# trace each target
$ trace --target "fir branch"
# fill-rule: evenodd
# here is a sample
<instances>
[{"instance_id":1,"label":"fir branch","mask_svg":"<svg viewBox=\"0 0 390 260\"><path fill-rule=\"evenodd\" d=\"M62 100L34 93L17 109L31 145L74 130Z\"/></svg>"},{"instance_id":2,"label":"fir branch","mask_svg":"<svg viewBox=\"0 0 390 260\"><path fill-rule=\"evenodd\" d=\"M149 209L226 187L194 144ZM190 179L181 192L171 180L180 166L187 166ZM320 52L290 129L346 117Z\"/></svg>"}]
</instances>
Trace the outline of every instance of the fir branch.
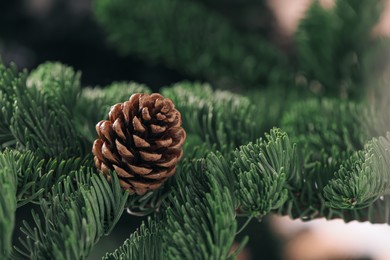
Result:
<instances>
[{"instance_id":1,"label":"fir branch","mask_svg":"<svg viewBox=\"0 0 390 260\"><path fill-rule=\"evenodd\" d=\"M226 91L213 91L209 85L205 84L183 82L162 90L163 95L172 99L182 115L183 125L189 135L194 134L201 138L202 141L206 143L211 147L214 145L216 150L222 151L225 155L235 148L250 141L255 140L258 134L258 130L263 122L260 116L258 116L255 107L248 98Z\"/></svg>"},{"instance_id":2,"label":"fir branch","mask_svg":"<svg viewBox=\"0 0 390 260\"><path fill-rule=\"evenodd\" d=\"M15 174L7 167L0 167L0 231L0 259L8 259L9 256L12 250L12 236L14 228L15 222L15 215L17 204L16 194L17 184L17 179Z\"/></svg>"},{"instance_id":3,"label":"fir branch","mask_svg":"<svg viewBox=\"0 0 390 260\"><path fill-rule=\"evenodd\" d=\"M61 157L63 158L82 155L86 153L83 141L75 130L68 109L61 105L53 105L51 101L47 101L44 95L37 90L32 88L28 89L24 86L23 88L15 88L15 101L13 105L13 113L10 127L11 131L18 143L19 148L29 150L37 150L43 158Z\"/></svg>"},{"instance_id":4,"label":"fir branch","mask_svg":"<svg viewBox=\"0 0 390 260\"><path fill-rule=\"evenodd\" d=\"M308 99L310 100L298 102L291 107L290 112L286 113L282 120L282 127L289 135L293 142L297 142L297 149L303 170L302 180L304 184L300 190L294 191L289 191L289 199L282 207L278 209L278 213L283 215L287 214L293 218L299 218L308 220L319 217L350 219L352 214L364 215L365 213L356 211L352 212L329 208L324 197L324 188L334 176L335 172L339 171L341 165L357 151L364 148L364 144L372 137L370 136L378 131L376 130L378 123L374 111L362 105L358 105L354 103L332 99ZM362 221L366 218L358 217ZM357 161L352 160L353 164Z\"/></svg>"},{"instance_id":5,"label":"fir branch","mask_svg":"<svg viewBox=\"0 0 390 260\"><path fill-rule=\"evenodd\" d=\"M9 127L12 111L12 107L11 103L7 98L5 94L1 91L0 92L0 104L1 102L2 106L0 109L0 148L11 147L15 145L16 141Z\"/></svg>"},{"instance_id":6,"label":"fir branch","mask_svg":"<svg viewBox=\"0 0 390 260\"><path fill-rule=\"evenodd\" d=\"M259 139L255 144L251 143L241 147L235 152L234 171L238 174L238 179L236 191L241 205L240 210L252 216L256 216L260 218L268 213L273 209L279 208L286 201L288 192L287 187L293 190L298 190L301 185L301 172L295 146L291 144L286 134L277 129L272 129L269 135L266 136L267 140Z\"/></svg>"},{"instance_id":7,"label":"fir branch","mask_svg":"<svg viewBox=\"0 0 390 260\"><path fill-rule=\"evenodd\" d=\"M27 222L24 222L24 227L21 229L27 238L19 239L24 249L16 248L14 257L26 257L30 259L85 259L91 251L93 247L103 235L108 235L114 227L123 212L123 208L128 197L128 193L121 190L118 179L115 174L111 175L111 184L109 184L103 175L97 175L87 168L82 169L69 176L59 184L53 188L50 198L47 200L41 200L41 211L43 215L43 222L39 215L33 212L33 217L36 227L32 228Z\"/></svg>"},{"instance_id":8,"label":"fir branch","mask_svg":"<svg viewBox=\"0 0 390 260\"><path fill-rule=\"evenodd\" d=\"M297 44L299 64L302 70L309 80L318 81L322 86L327 94L346 97L346 96L361 97L366 93L364 84L373 79L365 70L367 69L366 59L377 57L378 62L381 57L377 55L377 49L373 48L376 44L376 40L371 37L372 28L376 25L383 9L384 0L363 0L359 1L351 0L338 0L333 8L329 9L322 7L319 1L314 1L301 22L295 36ZM372 59L369 63L373 64Z\"/></svg>"},{"instance_id":9,"label":"fir branch","mask_svg":"<svg viewBox=\"0 0 390 260\"><path fill-rule=\"evenodd\" d=\"M162 234L163 236L164 259L224 259L228 257L233 243L236 230L234 199L231 192L227 186L223 186L218 180L224 177L214 177L224 171L211 172L207 167L208 163L204 160L200 160L189 165L186 170L180 173L177 182L178 186L174 188L169 199L169 204L165 212L165 223Z\"/></svg>"},{"instance_id":10,"label":"fir branch","mask_svg":"<svg viewBox=\"0 0 390 260\"><path fill-rule=\"evenodd\" d=\"M80 82L81 73L73 71L73 68L62 64L58 62L47 62L38 66L35 70L31 71L27 79L27 87L31 88L35 88L48 98L48 100L53 102L57 107L62 105L68 109L72 114L78 99L78 97L81 91Z\"/></svg>"},{"instance_id":11,"label":"fir branch","mask_svg":"<svg viewBox=\"0 0 390 260\"><path fill-rule=\"evenodd\" d=\"M313 93L306 91L302 86L299 88L293 88L289 85L290 86L268 86L267 88L259 90L250 90L243 93L242 95L246 96L250 101L256 108L256 120L259 120L258 129L257 131L260 135L256 137L264 137L264 133L269 132L273 127L282 125L283 116L291 110L291 106L299 101L306 100L314 97Z\"/></svg>"},{"instance_id":12,"label":"fir branch","mask_svg":"<svg viewBox=\"0 0 390 260\"><path fill-rule=\"evenodd\" d=\"M28 87L26 83L28 74L25 72L18 74L16 66L12 65L9 69L0 63L0 100L4 106L1 109L0 130L0 144L2 147L13 146L17 143L18 149L33 150L37 150L41 157L49 158L58 156L64 158L70 156L84 155L84 142L75 131L73 125L71 111L69 106L74 103L77 98L79 87L78 78L71 69L66 67L66 73L62 74L63 68L60 64L51 65L50 63L41 68L39 72L45 72L48 76L37 77L40 75L37 71L35 76L31 78L35 87ZM51 68L59 68L59 72L55 71L50 74ZM57 87L52 89L50 84L53 83ZM69 101L73 103L65 103Z\"/></svg>"},{"instance_id":13,"label":"fir branch","mask_svg":"<svg viewBox=\"0 0 390 260\"><path fill-rule=\"evenodd\" d=\"M375 128L375 117L371 110L362 105L358 105L352 102L333 99L309 99L309 100L297 102L291 106L290 111L283 116L281 126L289 135L299 146L301 155L305 159L304 163L307 170L314 169L318 171L320 166L322 172L330 178L339 167L343 161L347 159L354 152L363 148L365 143L370 139L373 131L368 127ZM367 124L369 118L371 121L371 125ZM323 170L328 168L328 172Z\"/></svg>"},{"instance_id":14,"label":"fir branch","mask_svg":"<svg viewBox=\"0 0 390 260\"><path fill-rule=\"evenodd\" d=\"M60 182L69 175L70 172L78 170L82 166L91 164L91 159L87 158L83 159L79 158L72 158L64 160L51 159L47 161L37 156L32 151L20 152L15 150L7 149L3 152L0 152L0 168L7 167L17 178L17 197L18 207L30 202L38 202L42 197L46 197L52 187Z\"/></svg>"},{"instance_id":15,"label":"fir branch","mask_svg":"<svg viewBox=\"0 0 390 260\"><path fill-rule=\"evenodd\" d=\"M2 105L0 109L0 148L11 147L15 146L16 140L10 128L11 120L13 113L13 105L15 98L15 94L14 89L23 87L25 80L26 82L27 74L26 72L18 73L17 68L15 64L11 64L10 67L6 67L0 60L0 101Z\"/></svg>"},{"instance_id":16,"label":"fir branch","mask_svg":"<svg viewBox=\"0 0 390 260\"><path fill-rule=\"evenodd\" d=\"M104 260L125 259L134 259L145 260L149 259L158 260L163 260L162 253L163 251L161 239L161 223L148 219L148 224L142 223L141 227L131 235L129 239L126 240L122 246L117 249L112 253L107 253L103 258Z\"/></svg>"},{"instance_id":17,"label":"fir branch","mask_svg":"<svg viewBox=\"0 0 390 260\"><path fill-rule=\"evenodd\" d=\"M327 200L327 205L334 208L345 208L349 209L358 208L364 208L370 205L381 196L386 195L390 193L390 133L388 133L387 138L381 137L378 139L375 138L367 144L364 150L355 154L341 166L340 170L336 173L334 177L324 189L324 195Z\"/></svg>"},{"instance_id":18,"label":"fir branch","mask_svg":"<svg viewBox=\"0 0 390 260\"><path fill-rule=\"evenodd\" d=\"M152 62L162 62L170 67L181 70L193 76L204 78L223 87L229 86L255 87L275 81L281 81L291 76L286 67L286 61L282 54L259 35L250 35L236 31L225 18L196 1L188 0L166 0L144 1L139 0L130 2L119 0L115 1L98 0L94 2L94 10L96 18L108 33L109 41L115 45L121 53L139 56Z\"/></svg>"},{"instance_id":19,"label":"fir branch","mask_svg":"<svg viewBox=\"0 0 390 260\"><path fill-rule=\"evenodd\" d=\"M189 161L184 161L178 171L171 186L170 194L163 204L163 207L153 221L149 220L148 229L143 223L140 229L132 234L128 240L112 254L107 254L104 259L224 259L236 255L239 251L229 254L236 231L234 194L235 180L233 173L221 154L210 154L206 159ZM243 243L247 242L246 238Z\"/></svg>"},{"instance_id":20,"label":"fir branch","mask_svg":"<svg viewBox=\"0 0 390 260\"><path fill-rule=\"evenodd\" d=\"M338 102L325 99L321 101L311 100L299 103L292 108L292 112L288 113L283 120L285 128L298 143L298 149L304 157L302 162L304 166L303 185L301 190L289 193L289 200L279 209L277 213L307 220L320 217L325 217L329 219L341 218L347 221L355 220L362 221L369 221L375 223L389 223L389 217L387 213L390 208L387 199L377 199L387 193L387 171L384 165L385 152L374 145L375 141L368 142L364 151L357 151L370 136L383 130L380 117L369 108L351 103Z\"/></svg>"}]
</instances>

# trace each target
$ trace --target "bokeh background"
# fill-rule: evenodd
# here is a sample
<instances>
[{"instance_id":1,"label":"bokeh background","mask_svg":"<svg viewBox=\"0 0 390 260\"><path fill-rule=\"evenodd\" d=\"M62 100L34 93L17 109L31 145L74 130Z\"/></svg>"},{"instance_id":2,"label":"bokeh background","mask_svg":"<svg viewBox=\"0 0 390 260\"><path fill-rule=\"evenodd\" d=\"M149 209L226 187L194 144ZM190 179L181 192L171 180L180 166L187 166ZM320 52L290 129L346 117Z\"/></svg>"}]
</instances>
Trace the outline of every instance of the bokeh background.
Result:
<instances>
[{"instance_id":1,"label":"bokeh background","mask_svg":"<svg viewBox=\"0 0 390 260\"><path fill-rule=\"evenodd\" d=\"M45 61L59 61L82 71L82 86L103 86L115 81L134 81L147 84L152 90L157 91L161 87L183 80L197 80L176 70L170 69L161 64L151 64L133 56L122 56L107 42L105 33L94 19L90 0L17 0L13 1L0 1L0 55L5 63L15 62L19 68L33 69ZM250 235L251 239L247 247L240 256L240 259L381 259L390 259L390 227L383 225L376 225L354 222L347 224L337 220L329 221L317 220L306 223L297 220L292 221L286 217L277 217L273 216L265 219L260 223L253 221L245 233L239 236ZM265 1L255 0L235 5L231 4L234 0L229 0L226 5L216 5L213 1L199 0L229 18L239 30L260 32L276 45L287 55L294 55L294 44L292 36L300 20L310 4L312 0L271 0ZM101 240L89 259L98 259L106 252L117 248L140 224L143 218L124 215L112 235ZM390 34L390 0L384 14L372 32L373 37ZM18 222L29 217L31 208L23 207L17 211ZM334 0L322 0L321 3L329 8L334 4ZM15 232L15 242L21 233Z\"/></svg>"}]
</instances>

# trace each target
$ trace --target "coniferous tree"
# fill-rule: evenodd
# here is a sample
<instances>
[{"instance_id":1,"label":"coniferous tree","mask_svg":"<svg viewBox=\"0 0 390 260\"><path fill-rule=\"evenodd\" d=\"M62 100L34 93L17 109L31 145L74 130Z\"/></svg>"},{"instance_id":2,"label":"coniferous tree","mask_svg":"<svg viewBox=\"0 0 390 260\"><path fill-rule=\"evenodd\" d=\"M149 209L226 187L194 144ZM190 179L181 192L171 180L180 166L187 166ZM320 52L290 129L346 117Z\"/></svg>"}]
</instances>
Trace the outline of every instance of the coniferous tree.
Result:
<instances>
[{"instance_id":1,"label":"coniferous tree","mask_svg":"<svg viewBox=\"0 0 390 260\"><path fill-rule=\"evenodd\" d=\"M47 62L30 72L18 70L14 64L0 64L0 259L85 259L102 236L110 234L126 208L134 214L149 215L149 219L114 252L105 254L104 259L234 259L250 238L244 237L236 250L231 251L235 236L246 226L238 227L237 216L261 219L268 214L278 214L306 220L322 217L390 224L390 118L388 111L389 97L384 94L387 87L384 59L389 40L371 37L371 30L379 19L382 0L338 0L333 8L325 9L316 1L311 5L295 33L296 55L290 58L260 34L250 30L242 31L239 25L230 22L226 13L215 11L218 2L188 0L124 1L94 0L95 17L107 31L108 39L124 55L135 55L150 62L159 62L211 83L181 82L160 89L161 95L153 95L147 86L131 82L115 82L105 87L81 88L80 73L68 66L59 63ZM39 204L39 212L32 212L32 222L25 221L21 227L15 227L15 211L28 203ZM14 228L20 228L24 235L17 246L11 245ZM92 154L93 142L99 135L101 142ZM97 122L105 120L114 126L107 128ZM170 99L166 103L158 101L163 96ZM249 5L251 1L231 0L237 2ZM135 101L134 97L152 97Z\"/></svg>"}]
</instances>

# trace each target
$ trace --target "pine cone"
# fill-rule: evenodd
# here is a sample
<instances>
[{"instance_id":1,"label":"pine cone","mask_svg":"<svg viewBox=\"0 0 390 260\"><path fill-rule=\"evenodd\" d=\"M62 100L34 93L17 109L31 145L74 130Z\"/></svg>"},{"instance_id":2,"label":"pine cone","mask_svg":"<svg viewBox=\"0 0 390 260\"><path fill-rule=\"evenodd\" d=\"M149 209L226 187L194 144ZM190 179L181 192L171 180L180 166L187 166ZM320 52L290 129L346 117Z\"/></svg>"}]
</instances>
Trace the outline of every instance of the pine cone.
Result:
<instances>
[{"instance_id":1,"label":"pine cone","mask_svg":"<svg viewBox=\"0 0 390 260\"><path fill-rule=\"evenodd\" d=\"M169 99L155 93L150 95L137 93L132 95L129 100L123 103L119 103L111 107L109 114L109 121L105 120L99 122L96 126L96 130L99 136L94 142L92 150L96 167L110 179L109 170L115 170L119 178L120 184L122 188L134 193L141 195L150 190L154 190L161 186L167 179L175 173L176 165L183 155L182 145L187 135L181 125L181 115L179 111L175 109L173 102Z\"/></svg>"}]
</instances>

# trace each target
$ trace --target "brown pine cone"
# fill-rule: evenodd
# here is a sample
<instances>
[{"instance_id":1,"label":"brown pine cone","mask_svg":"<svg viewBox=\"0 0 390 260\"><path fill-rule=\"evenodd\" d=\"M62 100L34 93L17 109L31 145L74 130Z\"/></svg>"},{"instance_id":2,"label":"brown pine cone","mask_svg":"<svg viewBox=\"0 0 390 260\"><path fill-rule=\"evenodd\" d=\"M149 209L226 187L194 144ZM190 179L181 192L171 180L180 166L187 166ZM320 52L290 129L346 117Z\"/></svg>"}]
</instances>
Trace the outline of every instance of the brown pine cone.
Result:
<instances>
[{"instance_id":1,"label":"brown pine cone","mask_svg":"<svg viewBox=\"0 0 390 260\"><path fill-rule=\"evenodd\" d=\"M123 103L119 103L111 107L109 114L109 121L105 120L99 122L96 126L96 130L99 136L94 142L92 150L96 167L109 178L109 170L115 170L119 178L120 184L122 188L134 193L141 195L150 190L154 190L161 186L167 179L175 173L176 165L183 155L182 145L187 135L181 125L181 115L179 111L175 109L173 102L169 99L155 93L150 95L138 93L132 95L129 100Z\"/></svg>"}]
</instances>

